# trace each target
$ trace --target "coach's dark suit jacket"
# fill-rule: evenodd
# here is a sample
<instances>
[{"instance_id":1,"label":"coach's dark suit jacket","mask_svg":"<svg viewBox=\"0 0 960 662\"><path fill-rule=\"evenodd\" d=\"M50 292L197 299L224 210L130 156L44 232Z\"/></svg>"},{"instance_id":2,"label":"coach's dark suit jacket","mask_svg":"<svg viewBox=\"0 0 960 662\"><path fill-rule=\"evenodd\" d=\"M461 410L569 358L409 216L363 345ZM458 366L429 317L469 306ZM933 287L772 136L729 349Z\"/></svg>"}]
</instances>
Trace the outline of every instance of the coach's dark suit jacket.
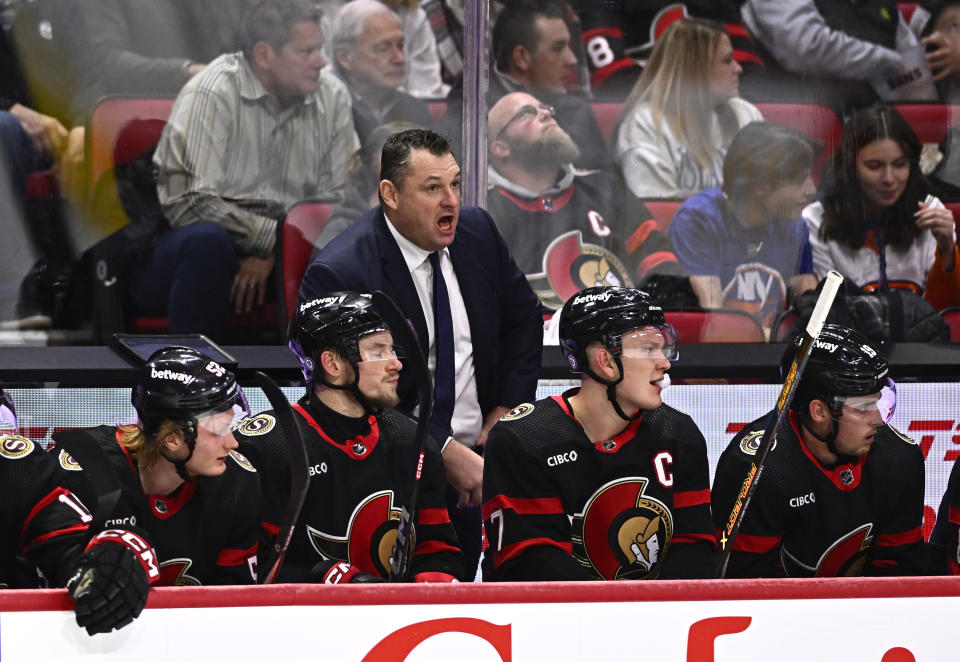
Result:
<instances>
[{"instance_id":1,"label":"coach's dark suit jacket","mask_svg":"<svg viewBox=\"0 0 960 662\"><path fill-rule=\"evenodd\" d=\"M461 210L454 240L448 248L469 319L479 404L484 416L496 406L509 406L533 401L541 365L542 343L542 316L538 300L510 254L492 219L483 209L465 206ZM326 246L308 267L299 292L299 301L309 300L325 292L343 290L370 292L380 289L390 295L413 324L426 357L428 335L422 308L406 263L396 242L388 229L381 209L376 207L365 214ZM410 410L416 404L416 389L409 375L401 371L398 392L401 399L400 408Z\"/></svg>"}]
</instances>

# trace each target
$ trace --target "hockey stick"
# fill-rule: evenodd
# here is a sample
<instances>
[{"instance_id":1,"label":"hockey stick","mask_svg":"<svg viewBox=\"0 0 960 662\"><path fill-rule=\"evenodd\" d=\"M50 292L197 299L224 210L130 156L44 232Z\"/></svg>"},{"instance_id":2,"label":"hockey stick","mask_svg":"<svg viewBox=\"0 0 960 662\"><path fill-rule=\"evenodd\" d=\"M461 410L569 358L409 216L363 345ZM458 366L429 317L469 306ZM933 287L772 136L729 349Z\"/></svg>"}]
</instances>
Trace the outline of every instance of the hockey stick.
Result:
<instances>
[{"instance_id":1,"label":"hockey stick","mask_svg":"<svg viewBox=\"0 0 960 662\"><path fill-rule=\"evenodd\" d=\"M394 582L405 581L409 572L412 555L412 520L415 515L425 454L426 443L433 406L433 381L416 335L404 315L389 296L380 290L372 294L374 307L389 327L396 343L404 349L408 361L404 368L410 370L418 388L419 412L415 441L418 449L418 458L411 493L407 503L402 506L400 523L397 532L396 543L390 558L390 581Z\"/></svg>"},{"instance_id":2,"label":"hockey stick","mask_svg":"<svg viewBox=\"0 0 960 662\"><path fill-rule=\"evenodd\" d=\"M800 345L786 376L774 411L770 414L754 459L751 463L726 522L722 529L720 540L721 550L714 572L716 578L724 578L733 547L733 543L752 499L777 432L788 411L807 361L822 328L843 278L837 271L829 271L805 331Z\"/></svg>"},{"instance_id":3,"label":"hockey stick","mask_svg":"<svg viewBox=\"0 0 960 662\"><path fill-rule=\"evenodd\" d=\"M293 410L283 392L271 378L260 370L254 373L257 383L267 398L274 413L287 444L288 458L290 473L290 493L287 505L272 547L272 558L268 564L269 570L261 583L270 584L274 582L281 566L293 535L309 486L308 460L304 442L295 418Z\"/></svg>"},{"instance_id":4,"label":"hockey stick","mask_svg":"<svg viewBox=\"0 0 960 662\"><path fill-rule=\"evenodd\" d=\"M121 495L121 487L119 478L110 460L96 439L84 430L76 428L69 428L56 432L55 441L58 447L69 454L83 469L89 482L97 496L97 500L89 530L94 534L99 532L114 509Z\"/></svg>"}]
</instances>

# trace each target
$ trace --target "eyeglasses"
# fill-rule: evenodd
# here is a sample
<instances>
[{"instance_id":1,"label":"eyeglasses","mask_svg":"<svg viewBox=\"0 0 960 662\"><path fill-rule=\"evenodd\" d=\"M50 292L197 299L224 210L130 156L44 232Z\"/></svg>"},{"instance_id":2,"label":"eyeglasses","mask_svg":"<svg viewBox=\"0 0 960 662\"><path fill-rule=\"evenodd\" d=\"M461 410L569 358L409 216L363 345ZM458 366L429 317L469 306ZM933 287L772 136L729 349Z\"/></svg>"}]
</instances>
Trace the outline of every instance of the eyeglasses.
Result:
<instances>
[{"instance_id":1,"label":"eyeglasses","mask_svg":"<svg viewBox=\"0 0 960 662\"><path fill-rule=\"evenodd\" d=\"M529 104L521 107L503 126L495 137L495 140L500 140L505 131L515 122L525 122L533 119L537 117L541 110L545 110L551 118L555 118L555 110L553 106L542 104L536 106Z\"/></svg>"}]
</instances>

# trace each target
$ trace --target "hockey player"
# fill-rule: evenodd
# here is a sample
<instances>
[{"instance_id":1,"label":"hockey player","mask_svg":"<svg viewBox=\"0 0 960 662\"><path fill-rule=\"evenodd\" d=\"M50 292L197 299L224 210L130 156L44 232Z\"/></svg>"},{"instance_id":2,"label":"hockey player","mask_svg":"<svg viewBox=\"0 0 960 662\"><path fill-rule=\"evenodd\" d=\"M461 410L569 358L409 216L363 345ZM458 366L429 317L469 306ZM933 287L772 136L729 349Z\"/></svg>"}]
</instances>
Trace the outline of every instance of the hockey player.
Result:
<instances>
[{"instance_id":1,"label":"hockey player","mask_svg":"<svg viewBox=\"0 0 960 662\"><path fill-rule=\"evenodd\" d=\"M214 585L255 583L261 500L257 470L238 451L231 427L250 412L247 401L233 373L195 349L170 347L157 350L145 363L140 383L132 389L131 401L138 414L138 424L94 427L85 432L102 448L121 483L122 495L108 519L108 525L135 525L147 531L158 552L161 574L159 585ZM53 447L67 484L87 502L93 487L80 464L63 449Z\"/></svg>"},{"instance_id":2,"label":"hockey player","mask_svg":"<svg viewBox=\"0 0 960 662\"><path fill-rule=\"evenodd\" d=\"M950 476L947 488L943 496L937 515L936 522L930 537L932 567L929 568L931 574L941 574L960 575L960 462L955 461Z\"/></svg>"},{"instance_id":3,"label":"hockey player","mask_svg":"<svg viewBox=\"0 0 960 662\"><path fill-rule=\"evenodd\" d=\"M895 386L888 376L888 365L876 348L859 333L838 325L826 324L813 347L790 408L789 419L779 431L733 545L726 577L783 576L795 577L920 574L923 561L922 524L924 487L924 462L919 446L887 424L895 407ZM713 486L714 522L719 530L728 518L765 428L766 416L751 423L735 436L719 460ZM780 364L785 375L799 347L799 339L786 349Z\"/></svg>"},{"instance_id":4,"label":"hockey player","mask_svg":"<svg viewBox=\"0 0 960 662\"><path fill-rule=\"evenodd\" d=\"M6 492L0 508L0 588L30 588L40 586L36 568L42 572L48 586L57 587L67 586L74 603L77 623L91 634L109 632L130 622L142 611L147 599L149 583L158 576L155 552L141 536L133 532L113 529L101 532L91 540L89 527L92 517L81 501L72 493L61 486L55 461L30 439L13 434L3 434L0 438L0 483ZM17 427L14 407L8 395L0 388L0 422L4 431L16 432Z\"/></svg>"},{"instance_id":5,"label":"hockey player","mask_svg":"<svg viewBox=\"0 0 960 662\"><path fill-rule=\"evenodd\" d=\"M706 577L715 547L711 523L708 466L705 439L691 418L662 403L661 391L669 382L667 372L678 353L677 334L645 292L628 288L592 286L572 296L562 308L559 332L561 347L573 371L582 375L582 386L558 396L514 407L490 432L485 455L483 515L488 547L484 564L484 580L566 580Z\"/></svg>"},{"instance_id":6,"label":"hockey player","mask_svg":"<svg viewBox=\"0 0 960 662\"><path fill-rule=\"evenodd\" d=\"M350 292L332 292L301 304L290 323L290 347L299 358L308 392L293 406L306 447L309 463L310 486L277 580L281 581L337 583L381 581L389 576L389 560L396 538L401 508L410 493L417 452L414 421L393 409L398 402L396 391L401 363L397 357L389 329L373 307L369 295ZM411 570L413 581L453 581L462 571L457 540L446 509L444 471L439 449L430 439L426 451L418 507L414 520L415 544ZM248 419L237 431L243 449L261 470L265 504L264 527L275 536L287 502L290 481L286 444L272 410Z\"/></svg>"}]
</instances>

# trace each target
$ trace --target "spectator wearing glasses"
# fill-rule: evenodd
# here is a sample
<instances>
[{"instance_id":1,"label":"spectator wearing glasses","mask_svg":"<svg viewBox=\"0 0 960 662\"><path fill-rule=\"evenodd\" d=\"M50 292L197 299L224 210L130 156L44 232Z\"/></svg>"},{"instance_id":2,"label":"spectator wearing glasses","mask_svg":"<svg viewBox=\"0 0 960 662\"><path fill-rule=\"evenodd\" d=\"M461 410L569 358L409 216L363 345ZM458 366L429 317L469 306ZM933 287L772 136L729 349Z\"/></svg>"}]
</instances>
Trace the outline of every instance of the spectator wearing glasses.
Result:
<instances>
[{"instance_id":1,"label":"spectator wearing glasses","mask_svg":"<svg viewBox=\"0 0 960 662\"><path fill-rule=\"evenodd\" d=\"M553 109L527 93L517 92L502 97L488 112L489 139L487 208L545 308L557 311L568 297L583 288L598 285L633 286L651 272L681 273L681 269L665 236L656 230L656 224L640 200L627 200L619 181L598 170L580 170L573 165L580 152L575 142L557 123Z\"/></svg>"}]
</instances>

